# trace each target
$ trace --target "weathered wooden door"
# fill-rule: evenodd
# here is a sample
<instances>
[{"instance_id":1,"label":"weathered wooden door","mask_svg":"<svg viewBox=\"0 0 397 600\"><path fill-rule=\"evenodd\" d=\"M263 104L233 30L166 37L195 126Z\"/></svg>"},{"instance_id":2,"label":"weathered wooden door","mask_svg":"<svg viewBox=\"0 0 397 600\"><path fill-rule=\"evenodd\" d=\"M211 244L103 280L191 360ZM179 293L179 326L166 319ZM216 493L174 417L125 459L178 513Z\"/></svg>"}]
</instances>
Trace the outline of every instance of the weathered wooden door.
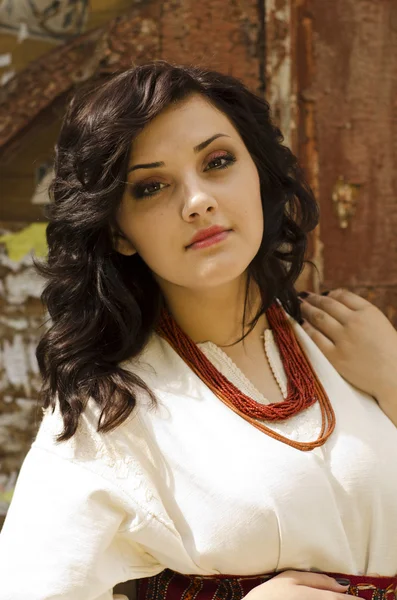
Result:
<instances>
[{"instance_id":1,"label":"weathered wooden door","mask_svg":"<svg viewBox=\"0 0 397 600\"><path fill-rule=\"evenodd\" d=\"M267 0L267 41L268 89L287 139L298 154L319 201L321 212L320 226L312 240L312 255L318 270L306 271L304 283L312 288L331 289L342 285L376 302L397 326L397 0Z\"/></svg>"}]
</instances>

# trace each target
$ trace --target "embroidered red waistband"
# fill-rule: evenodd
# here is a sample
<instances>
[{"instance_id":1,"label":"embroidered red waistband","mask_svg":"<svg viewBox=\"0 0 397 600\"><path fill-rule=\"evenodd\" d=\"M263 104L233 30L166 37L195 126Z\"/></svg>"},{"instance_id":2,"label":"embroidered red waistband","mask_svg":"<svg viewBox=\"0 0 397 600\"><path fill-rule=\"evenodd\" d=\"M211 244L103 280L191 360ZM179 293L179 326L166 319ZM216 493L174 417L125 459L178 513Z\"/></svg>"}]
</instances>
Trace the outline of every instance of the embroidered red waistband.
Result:
<instances>
[{"instance_id":1,"label":"embroidered red waistband","mask_svg":"<svg viewBox=\"0 0 397 600\"><path fill-rule=\"evenodd\" d=\"M139 580L137 600L241 600L249 591L280 573L249 576L217 575L212 576L189 575L178 573L169 569L166 569L157 575ZM350 586L345 593L356 596L365 600L397 600L397 577L367 576L328 572L324 573L335 578L350 579Z\"/></svg>"}]
</instances>

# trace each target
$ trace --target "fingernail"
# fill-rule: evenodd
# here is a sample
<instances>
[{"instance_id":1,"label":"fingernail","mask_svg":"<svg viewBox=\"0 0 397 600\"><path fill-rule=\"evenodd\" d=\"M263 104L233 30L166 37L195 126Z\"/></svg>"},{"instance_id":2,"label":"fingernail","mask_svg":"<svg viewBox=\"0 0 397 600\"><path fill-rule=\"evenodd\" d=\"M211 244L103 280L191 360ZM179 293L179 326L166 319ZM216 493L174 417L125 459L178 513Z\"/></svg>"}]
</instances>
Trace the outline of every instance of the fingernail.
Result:
<instances>
[{"instance_id":1,"label":"fingernail","mask_svg":"<svg viewBox=\"0 0 397 600\"><path fill-rule=\"evenodd\" d=\"M297 295L302 298L307 298L309 295L309 293L305 291L301 292Z\"/></svg>"},{"instance_id":2,"label":"fingernail","mask_svg":"<svg viewBox=\"0 0 397 600\"><path fill-rule=\"evenodd\" d=\"M330 293L329 289L328 291L325 291L321 293L321 295L326 296Z\"/></svg>"},{"instance_id":3,"label":"fingernail","mask_svg":"<svg viewBox=\"0 0 397 600\"><path fill-rule=\"evenodd\" d=\"M349 586L351 582L350 581L349 579L341 578L335 578L335 579L340 585L345 586Z\"/></svg>"}]
</instances>

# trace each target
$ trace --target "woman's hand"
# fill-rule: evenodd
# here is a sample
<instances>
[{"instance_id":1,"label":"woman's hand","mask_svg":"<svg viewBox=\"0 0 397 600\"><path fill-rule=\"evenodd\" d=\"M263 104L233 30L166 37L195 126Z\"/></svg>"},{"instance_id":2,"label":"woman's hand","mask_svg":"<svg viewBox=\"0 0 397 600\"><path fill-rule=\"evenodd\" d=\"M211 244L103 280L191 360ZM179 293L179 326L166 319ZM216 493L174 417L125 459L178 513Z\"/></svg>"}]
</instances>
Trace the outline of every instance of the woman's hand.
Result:
<instances>
[{"instance_id":1,"label":"woman's hand","mask_svg":"<svg viewBox=\"0 0 397 600\"><path fill-rule=\"evenodd\" d=\"M383 313L374 305L355 294L346 290L338 289L331 292L327 295L309 294L304 297L301 307L304 320L303 328L341 375L354 386L375 397L382 409L397 427L397 332Z\"/></svg>"},{"instance_id":2,"label":"woman's hand","mask_svg":"<svg viewBox=\"0 0 397 600\"><path fill-rule=\"evenodd\" d=\"M347 598L354 597L347 594L348 586L339 584L335 579L326 575L317 573L288 570L276 576L251 590L245 597L248 600L344 600Z\"/></svg>"}]
</instances>

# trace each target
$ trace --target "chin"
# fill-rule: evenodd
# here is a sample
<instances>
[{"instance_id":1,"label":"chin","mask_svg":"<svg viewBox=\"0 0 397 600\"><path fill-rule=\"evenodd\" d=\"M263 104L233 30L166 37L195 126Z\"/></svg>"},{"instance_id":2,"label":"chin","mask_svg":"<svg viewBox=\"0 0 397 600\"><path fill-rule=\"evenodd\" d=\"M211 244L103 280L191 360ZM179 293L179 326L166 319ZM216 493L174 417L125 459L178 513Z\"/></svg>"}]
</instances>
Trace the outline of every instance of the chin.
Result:
<instances>
[{"instance_id":1,"label":"chin","mask_svg":"<svg viewBox=\"0 0 397 600\"><path fill-rule=\"evenodd\" d=\"M195 273L195 277L192 283L193 287L208 288L213 288L223 286L235 282L243 277L246 272L249 263L241 265L237 265L235 262L227 265L222 265L222 267L212 268L207 268L199 273Z\"/></svg>"}]
</instances>

